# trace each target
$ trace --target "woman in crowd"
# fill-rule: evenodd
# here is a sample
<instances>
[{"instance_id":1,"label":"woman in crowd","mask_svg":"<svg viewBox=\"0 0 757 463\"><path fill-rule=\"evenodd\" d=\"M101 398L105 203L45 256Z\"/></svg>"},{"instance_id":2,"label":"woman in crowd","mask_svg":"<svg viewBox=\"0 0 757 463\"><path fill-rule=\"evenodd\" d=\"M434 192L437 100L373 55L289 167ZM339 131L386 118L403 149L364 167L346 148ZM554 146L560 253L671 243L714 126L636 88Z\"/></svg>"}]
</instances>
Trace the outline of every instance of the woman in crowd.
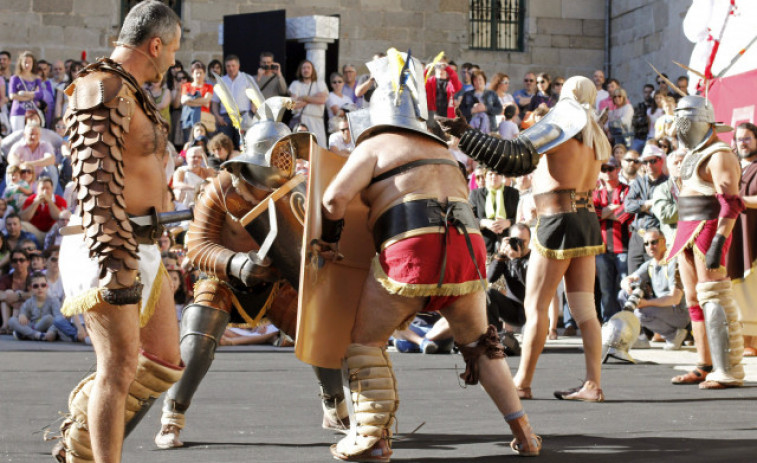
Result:
<instances>
[{"instance_id":1,"label":"woman in crowd","mask_svg":"<svg viewBox=\"0 0 757 463\"><path fill-rule=\"evenodd\" d=\"M647 109L647 114L649 121L649 130L647 138L656 138L656 131L655 126L658 119L663 116L664 112L662 108L663 100L663 96L658 89L653 94L653 101Z\"/></svg>"},{"instance_id":2,"label":"woman in crowd","mask_svg":"<svg viewBox=\"0 0 757 463\"><path fill-rule=\"evenodd\" d=\"M202 122L196 122L192 127L190 134L190 138L186 142L183 147L179 155L184 159L186 158L186 153L188 149L194 146L203 146L204 150L207 152L208 130Z\"/></svg>"},{"instance_id":3,"label":"woman in crowd","mask_svg":"<svg viewBox=\"0 0 757 463\"><path fill-rule=\"evenodd\" d=\"M188 139L194 125L201 121L205 126L206 136L208 131L214 131L214 127L208 126L208 121L215 120L210 112L211 99L213 95L213 86L205 82L206 74L206 69L204 64L198 61L192 64L191 68L192 82L182 83L181 90L181 104L184 105L182 112L182 127L184 130L184 140ZM203 112L206 116L202 116Z\"/></svg>"},{"instance_id":4,"label":"woman in crowd","mask_svg":"<svg viewBox=\"0 0 757 463\"><path fill-rule=\"evenodd\" d=\"M515 104L514 99L509 92L510 79L508 75L500 72L497 72L492 79L489 88L496 93L503 108L510 104Z\"/></svg>"},{"instance_id":5,"label":"woman in crowd","mask_svg":"<svg viewBox=\"0 0 757 463\"><path fill-rule=\"evenodd\" d=\"M0 312L2 315L2 325L0 325L0 334L10 334L8 322L12 316L17 316L20 307L30 296L27 287L27 280L29 273L29 257L27 252L20 247L11 251L11 265L12 273L6 274L0 277L0 294L2 294L2 302L0 302Z\"/></svg>"},{"instance_id":6,"label":"woman in crowd","mask_svg":"<svg viewBox=\"0 0 757 463\"><path fill-rule=\"evenodd\" d=\"M217 83L213 74L220 76L224 75L222 63L218 59L214 59L209 62L208 67L208 73L206 77L206 80L209 84L214 85Z\"/></svg>"},{"instance_id":7,"label":"woman in crowd","mask_svg":"<svg viewBox=\"0 0 757 463\"><path fill-rule=\"evenodd\" d=\"M666 96L662 98L662 108L663 114L655 121L655 138L659 140L665 137L669 137L676 138L676 128L674 122L674 113L676 102L672 96Z\"/></svg>"},{"instance_id":8,"label":"woman in crowd","mask_svg":"<svg viewBox=\"0 0 757 463\"><path fill-rule=\"evenodd\" d=\"M328 125L330 134L337 130L335 117L345 117L345 112L343 108L347 105L355 106L351 97L343 93L344 85L344 80L343 75L337 72L333 72L330 76L330 82L332 90L327 97L326 106L328 110Z\"/></svg>"},{"instance_id":9,"label":"woman in crowd","mask_svg":"<svg viewBox=\"0 0 757 463\"><path fill-rule=\"evenodd\" d=\"M551 84L551 79L548 73L539 73L536 78L537 88L537 92L531 100L527 109L527 111L533 111L543 104L548 108L554 107L560 94L555 95L552 91Z\"/></svg>"},{"instance_id":10,"label":"woman in crowd","mask_svg":"<svg viewBox=\"0 0 757 463\"><path fill-rule=\"evenodd\" d=\"M4 233L0 233L0 273L6 273L8 270L8 266L10 262L10 250L7 241L6 241ZM4 200L0 200L0 201L4 202Z\"/></svg>"},{"instance_id":11,"label":"woman in crowd","mask_svg":"<svg viewBox=\"0 0 757 463\"><path fill-rule=\"evenodd\" d=\"M50 76L51 68L48 62L41 60L38 63L38 77L40 78L42 85L43 97L40 106L45 118L45 127L52 129L54 127L51 122L53 121L55 108L56 92L54 87L54 83L50 80Z\"/></svg>"},{"instance_id":12,"label":"woman in crowd","mask_svg":"<svg viewBox=\"0 0 757 463\"><path fill-rule=\"evenodd\" d=\"M627 98L626 90L619 88L613 92L612 97L613 103L607 113L607 127L614 144L621 144L628 146L633 133L632 123L634 110Z\"/></svg>"},{"instance_id":13,"label":"woman in crowd","mask_svg":"<svg viewBox=\"0 0 757 463\"><path fill-rule=\"evenodd\" d=\"M460 105L460 110L471 126L486 133L497 131L496 116L502 113L503 109L498 96L495 92L486 88L486 76L483 71L477 70L473 72L471 80L474 88L464 93Z\"/></svg>"},{"instance_id":14,"label":"woman in crowd","mask_svg":"<svg viewBox=\"0 0 757 463\"><path fill-rule=\"evenodd\" d=\"M166 269L170 278L170 286L174 295L174 300L177 317L178 320L181 320L181 316L184 308L189 301L185 283L185 276L183 271L179 265L166 265Z\"/></svg>"},{"instance_id":15,"label":"woman in crowd","mask_svg":"<svg viewBox=\"0 0 757 463\"><path fill-rule=\"evenodd\" d=\"M183 138L183 132L181 126L181 114L182 110L181 99L181 86L185 83L189 82L189 75L181 69L180 64L171 68L167 82L167 86L171 92L171 102L170 106L171 124L168 139L178 151L186 141Z\"/></svg>"},{"instance_id":16,"label":"woman in crowd","mask_svg":"<svg viewBox=\"0 0 757 463\"><path fill-rule=\"evenodd\" d=\"M55 110L55 117L63 117L66 111L69 97L63 92L58 92L56 97ZM73 61L68 69L67 73L66 82L63 87L67 87L77 76L79 71L83 68L81 62Z\"/></svg>"},{"instance_id":17,"label":"woman in crowd","mask_svg":"<svg viewBox=\"0 0 757 463\"><path fill-rule=\"evenodd\" d=\"M167 72L161 82L154 82L145 84L145 89L152 98L159 112L164 119L170 123L171 121L171 112L172 94L167 85L168 74Z\"/></svg>"},{"instance_id":18,"label":"woman in crowd","mask_svg":"<svg viewBox=\"0 0 757 463\"><path fill-rule=\"evenodd\" d=\"M291 124L304 123L316 137L319 145L327 147L327 139L323 119L324 107L329 93L325 83L318 80L316 71L312 62L304 59L297 68L296 79L289 85L289 93L295 103L294 116Z\"/></svg>"},{"instance_id":19,"label":"woman in crowd","mask_svg":"<svg viewBox=\"0 0 757 463\"><path fill-rule=\"evenodd\" d=\"M9 96L13 103L11 107L10 118L11 127L13 131L23 130L24 126L25 117L27 110L32 111L37 111L44 96L41 79L37 75L37 63L33 53L26 51L19 55L16 67L15 74L11 77L8 89Z\"/></svg>"},{"instance_id":20,"label":"woman in crowd","mask_svg":"<svg viewBox=\"0 0 757 463\"><path fill-rule=\"evenodd\" d=\"M234 149L233 142L228 136L222 133L218 133L209 141L208 148L210 155L207 159L208 166L218 172L222 163L230 159L232 159L240 155L241 153Z\"/></svg>"}]
</instances>

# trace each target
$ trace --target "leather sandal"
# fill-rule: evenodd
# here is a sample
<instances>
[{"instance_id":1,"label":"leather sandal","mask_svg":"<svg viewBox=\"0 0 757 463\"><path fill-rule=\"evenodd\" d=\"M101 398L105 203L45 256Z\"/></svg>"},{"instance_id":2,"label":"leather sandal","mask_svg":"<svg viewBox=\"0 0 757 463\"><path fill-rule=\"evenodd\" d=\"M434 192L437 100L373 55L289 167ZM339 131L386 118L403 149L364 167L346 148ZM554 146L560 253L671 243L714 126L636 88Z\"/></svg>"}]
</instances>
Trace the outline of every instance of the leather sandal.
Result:
<instances>
[{"instance_id":1,"label":"leather sandal","mask_svg":"<svg viewBox=\"0 0 757 463\"><path fill-rule=\"evenodd\" d=\"M585 383L578 387L562 391L555 391L554 395L557 399L564 400L568 400L588 402L603 402L605 399L603 392L601 388L596 388L592 389L586 388Z\"/></svg>"},{"instance_id":2,"label":"leather sandal","mask_svg":"<svg viewBox=\"0 0 757 463\"><path fill-rule=\"evenodd\" d=\"M516 390L518 394L518 397L522 400L529 400L533 399L532 390L531 392L531 387L516 387Z\"/></svg>"},{"instance_id":3,"label":"leather sandal","mask_svg":"<svg viewBox=\"0 0 757 463\"><path fill-rule=\"evenodd\" d=\"M344 461L361 462L389 462L393 453L387 439L381 439L369 449L359 454L353 455L344 454L337 450L337 444L330 445L330 452L335 459Z\"/></svg>"},{"instance_id":4,"label":"leather sandal","mask_svg":"<svg viewBox=\"0 0 757 463\"><path fill-rule=\"evenodd\" d=\"M683 375L678 375L671 379L672 384L679 385L696 384L700 383L704 381L708 373L707 371L697 366L695 369Z\"/></svg>"}]
</instances>

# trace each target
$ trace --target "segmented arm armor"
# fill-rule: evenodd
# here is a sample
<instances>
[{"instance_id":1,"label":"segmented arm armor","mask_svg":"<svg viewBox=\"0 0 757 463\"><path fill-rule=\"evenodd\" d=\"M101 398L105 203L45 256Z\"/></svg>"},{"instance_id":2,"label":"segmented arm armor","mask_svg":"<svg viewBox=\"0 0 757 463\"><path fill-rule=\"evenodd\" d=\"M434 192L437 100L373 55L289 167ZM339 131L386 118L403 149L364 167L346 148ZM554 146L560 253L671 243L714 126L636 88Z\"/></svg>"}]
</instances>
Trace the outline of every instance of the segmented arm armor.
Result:
<instances>
[{"instance_id":1,"label":"segmented arm armor","mask_svg":"<svg viewBox=\"0 0 757 463\"><path fill-rule=\"evenodd\" d=\"M459 149L472 158L499 173L508 176L519 176L534 172L541 156L533 145L527 138L520 136L513 140L505 140L485 134L475 129L467 129L460 138Z\"/></svg>"}]
</instances>

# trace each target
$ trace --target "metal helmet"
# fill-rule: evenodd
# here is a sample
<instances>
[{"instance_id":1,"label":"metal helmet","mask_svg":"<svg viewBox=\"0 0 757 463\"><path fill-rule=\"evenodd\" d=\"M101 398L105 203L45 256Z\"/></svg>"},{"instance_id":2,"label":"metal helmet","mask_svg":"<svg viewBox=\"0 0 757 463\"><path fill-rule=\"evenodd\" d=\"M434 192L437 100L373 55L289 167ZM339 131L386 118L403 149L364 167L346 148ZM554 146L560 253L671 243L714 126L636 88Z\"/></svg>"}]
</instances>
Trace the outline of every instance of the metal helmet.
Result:
<instances>
[{"instance_id":1,"label":"metal helmet","mask_svg":"<svg viewBox=\"0 0 757 463\"><path fill-rule=\"evenodd\" d=\"M610 320L603 325L602 330L602 362L605 363L610 356L620 360L635 364L636 360L632 357L628 351L640 334L641 330L641 325L639 320L632 311L624 310L612 316Z\"/></svg>"},{"instance_id":2,"label":"metal helmet","mask_svg":"<svg viewBox=\"0 0 757 463\"><path fill-rule=\"evenodd\" d=\"M690 150L695 150L705 143L712 136L713 131L724 132L734 130L729 126L715 122L714 110L711 102L704 97L693 95L689 95L681 98L678 103L675 110L675 125L679 142L686 148Z\"/></svg>"},{"instance_id":3,"label":"metal helmet","mask_svg":"<svg viewBox=\"0 0 757 463\"><path fill-rule=\"evenodd\" d=\"M390 49L386 56L366 63L372 75L376 81L377 87L371 97L370 105L367 111L363 110L348 113L351 131L357 145L366 139L381 132L399 129L418 133L446 146L446 142L428 131L426 123L428 116L423 69L422 64L408 53L401 53L394 49Z\"/></svg>"}]
</instances>

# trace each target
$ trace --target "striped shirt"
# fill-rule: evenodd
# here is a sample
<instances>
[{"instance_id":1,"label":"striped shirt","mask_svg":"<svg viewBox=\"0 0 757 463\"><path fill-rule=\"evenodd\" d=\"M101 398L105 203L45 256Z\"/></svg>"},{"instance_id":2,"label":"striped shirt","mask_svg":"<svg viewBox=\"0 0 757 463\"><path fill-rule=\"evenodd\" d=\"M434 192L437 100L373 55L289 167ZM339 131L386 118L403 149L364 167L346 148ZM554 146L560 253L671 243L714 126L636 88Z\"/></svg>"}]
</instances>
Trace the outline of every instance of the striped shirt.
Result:
<instances>
[{"instance_id":1,"label":"striped shirt","mask_svg":"<svg viewBox=\"0 0 757 463\"><path fill-rule=\"evenodd\" d=\"M604 188L600 187L595 190L593 194L593 201L596 212L600 220L601 231L603 240L606 246L606 252L617 254L627 252L630 234L629 226L634 216L625 211L624 201L629 191L630 186L620 183L610 191ZM618 220L605 219L601 219L602 209L609 205L621 205L617 211Z\"/></svg>"}]
</instances>

